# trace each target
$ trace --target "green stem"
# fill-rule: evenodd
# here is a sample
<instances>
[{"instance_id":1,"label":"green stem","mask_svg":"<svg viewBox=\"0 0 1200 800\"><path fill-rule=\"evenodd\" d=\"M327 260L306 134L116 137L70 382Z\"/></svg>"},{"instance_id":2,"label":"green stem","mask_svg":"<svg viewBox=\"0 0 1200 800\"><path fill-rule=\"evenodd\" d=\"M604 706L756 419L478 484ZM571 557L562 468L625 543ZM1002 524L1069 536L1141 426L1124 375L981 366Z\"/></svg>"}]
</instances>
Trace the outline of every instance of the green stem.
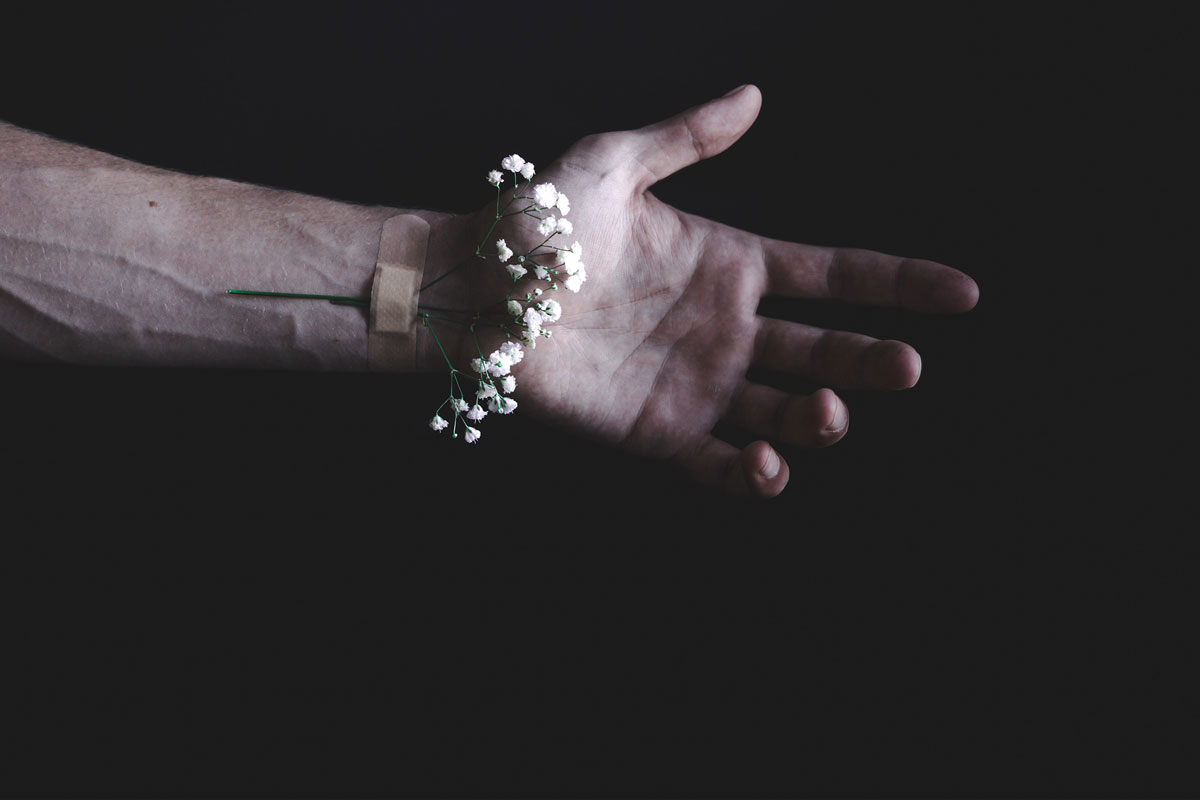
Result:
<instances>
[{"instance_id":1,"label":"green stem","mask_svg":"<svg viewBox=\"0 0 1200 800\"><path fill-rule=\"evenodd\" d=\"M452 376L455 370L453 365L450 361L441 343L439 338L433 328L429 323L430 315L424 313L423 318L423 322L425 326L431 333L447 365L451 371Z\"/></svg>"},{"instance_id":2,"label":"green stem","mask_svg":"<svg viewBox=\"0 0 1200 800\"><path fill-rule=\"evenodd\" d=\"M498 323L485 322L473 319L472 320L456 319L422 312L421 316L425 318L434 319L464 326L474 325L478 325L498 328L502 326Z\"/></svg>"},{"instance_id":3,"label":"green stem","mask_svg":"<svg viewBox=\"0 0 1200 800\"><path fill-rule=\"evenodd\" d=\"M471 313L460 309L441 307L422 304L418 303L418 309L425 309L435 311L440 311L450 313L455 313L467 315Z\"/></svg>"},{"instance_id":4,"label":"green stem","mask_svg":"<svg viewBox=\"0 0 1200 800\"><path fill-rule=\"evenodd\" d=\"M472 259L470 257L461 261L436 278L422 286L419 291L424 291L450 275L457 270L469 263ZM482 258L477 251L475 255Z\"/></svg>"},{"instance_id":5,"label":"green stem","mask_svg":"<svg viewBox=\"0 0 1200 800\"><path fill-rule=\"evenodd\" d=\"M465 402L466 398L466 393L461 386L457 377L458 371L456 370L451 372L451 376L454 386L456 386L458 390L460 398ZM456 408L455 410L456 415L460 413Z\"/></svg>"},{"instance_id":6,"label":"green stem","mask_svg":"<svg viewBox=\"0 0 1200 800\"><path fill-rule=\"evenodd\" d=\"M370 298L353 297L318 294L312 294L277 292L270 291L250 290L231 289L226 292L230 294L289 298L326 300L337 305L351 305L370 306Z\"/></svg>"},{"instance_id":7,"label":"green stem","mask_svg":"<svg viewBox=\"0 0 1200 800\"><path fill-rule=\"evenodd\" d=\"M486 382L486 384L493 387L496 391L497 397L501 394L499 389L490 375L486 370L488 363L487 359L482 353L479 342L474 330L474 325L470 330L480 361L485 365L485 371L479 375L478 380L481 386Z\"/></svg>"}]
</instances>

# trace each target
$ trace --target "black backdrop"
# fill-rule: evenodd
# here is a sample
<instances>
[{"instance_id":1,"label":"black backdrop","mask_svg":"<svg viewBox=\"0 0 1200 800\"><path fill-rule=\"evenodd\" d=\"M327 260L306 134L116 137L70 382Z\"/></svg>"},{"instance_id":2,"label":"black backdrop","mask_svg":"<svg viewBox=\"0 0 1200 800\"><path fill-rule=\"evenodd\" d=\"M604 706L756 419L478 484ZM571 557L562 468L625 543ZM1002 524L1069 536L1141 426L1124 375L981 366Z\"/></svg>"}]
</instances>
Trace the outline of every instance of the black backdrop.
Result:
<instances>
[{"instance_id":1,"label":"black backdrop","mask_svg":"<svg viewBox=\"0 0 1200 800\"><path fill-rule=\"evenodd\" d=\"M968 271L982 286L979 308L958 318L797 303L766 303L763 311L911 342L925 358L921 384L904 394L845 393L853 424L844 442L822 452L788 449L793 481L783 496L761 505L716 496L668 470L548 429L521 414L490 423L480 447L456 446L422 428L443 377L112 369L4 364L4 633L0 793L8 795L428 796L1141 796L1197 794L1193 522L1162 510L1187 501L1189 385L1172 383L1196 358L1172 299L1187 299L1188 259L1166 243L1176 212L1167 190L1188 180L1176 153L1189 103L1180 21L1169 14L1105 15L1089 4L1056 7L738 2L706 10L695 4L202 4L6 7L0 65L0 119L146 163L359 202L465 211L482 204L478 172L512 150L545 164L581 135L653 122L750 80L764 91L758 123L732 150L660 183L655 193L679 207L774 237L927 257ZM535 446L544 472L521 470Z\"/></svg>"}]
</instances>

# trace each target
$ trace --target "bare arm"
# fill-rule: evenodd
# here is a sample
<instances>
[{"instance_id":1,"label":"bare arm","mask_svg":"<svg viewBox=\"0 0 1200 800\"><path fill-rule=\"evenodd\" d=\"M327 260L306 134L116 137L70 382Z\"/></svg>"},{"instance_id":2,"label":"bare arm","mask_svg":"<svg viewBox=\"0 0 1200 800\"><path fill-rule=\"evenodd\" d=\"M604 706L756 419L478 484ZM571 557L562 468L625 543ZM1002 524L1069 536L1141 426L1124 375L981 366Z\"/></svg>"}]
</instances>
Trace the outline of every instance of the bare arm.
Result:
<instances>
[{"instance_id":1,"label":"bare arm","mask_svg":"<svg viewBox=\"0 0 1200 800\"><path fill-rule=\"evenodd\" d=\"M781 492L790 477L787 461L763 438L739 449L713 435L718 422L798 447L823 447L839 441L849 428L849 409L829 386L897 390L914 386L921 373L921 358L909 344L759 315L759 300L770 295L900 307L922 312L959 313L974 307L980 291L968 275L934 262L854 249L836 249L770 239L674 209L648 191L659 180L728 148L754 123L762 100L759 89L748 85L656 124L584 137L539 175L571 196L572 218L591 276L584 292L559 292L562 314L551 343L522 364L514 398L543 419L642 455L674 462L699 481L737 493L769 498ZM366 325L362 309L303 301L248 300L223 294L230 287L363 296L370 280L383 220L400 210L359 207L292 193L149 169L7 127L0 132L0 353L86 362L363 369L366 361ZM472 264L420 295L425 307L483 308L514 284L499 262L469 258L486 231L531 252L538 240L519 215L500 224L498 204L490 203L471 215L421 214L431 221L425 284L465 259ZM438 333L455 363L500 346L503 335L486 327L466 338L461 324L440 320ZM801 375L824 387L809 395L793 394L751 378L750 367ZM431 337L419 328L419 367L438 369L444 364ZM450 396L432 399L429 411L478 399L453 382Z\"/></svg>"},{"instance_id":2,"label":"bare arm","mask_svg":"<svg viewBox=\"0 0 1200 800\"><path fill-rule=\"evenodd\" d=\"M384 219L399 213L417 213L432 224L426 281L453 262L466 240L455 215L349 204L297 193L152 168L0 123L0 357L96 364L208 366L334 370L366 369L366 315L363 309L320 302L230 296L226 289L243 288L355 296L368 296ZM451 277L421 296L425 302L453 304L460 287ZM437 369L443 365L435 345L420 331L418 368Z\"/></svg>"}]
</instances>

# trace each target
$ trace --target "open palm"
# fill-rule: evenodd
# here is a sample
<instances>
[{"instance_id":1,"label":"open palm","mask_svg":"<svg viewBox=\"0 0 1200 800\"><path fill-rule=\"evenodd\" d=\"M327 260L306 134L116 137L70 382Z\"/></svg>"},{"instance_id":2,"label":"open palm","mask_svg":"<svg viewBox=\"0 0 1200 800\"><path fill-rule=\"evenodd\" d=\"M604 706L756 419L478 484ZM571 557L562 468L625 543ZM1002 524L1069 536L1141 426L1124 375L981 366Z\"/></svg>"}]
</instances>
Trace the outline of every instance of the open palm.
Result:
<instances>
[{"instance_id":1,"label":"open palm","mask_svg":"<svg viewBox=\"0 0 1200 800\"><path fill-rule=\"evenodd\" d=\"M767 497L780 493L788 481L788 465L766 441L756 441L741 450L711 435L720 420L783 443L805 446L831 445L845 434L849 418L843 402L828 388L802 397L747 380L750 366L802 374L821 384L897 390L916 383L921 359L909 345L757 316L758 301L767 295L833 299L935 312L962 312L974 306L979 292L970 277L943 265L858 250L834 250L771 240L679 211L647 191L653 183L734 143L753 123L762 101L758 89L751 85L641 130L592 135L579 141L548 169L539 170L538 181L551 181L571 198L575 237L583 244L588 280L579 293L556 292L564 311L552 337L521 363L516 397L524 410L642 455L674 461L698 480L738 493Z\"/></svg>"}]
</instances>

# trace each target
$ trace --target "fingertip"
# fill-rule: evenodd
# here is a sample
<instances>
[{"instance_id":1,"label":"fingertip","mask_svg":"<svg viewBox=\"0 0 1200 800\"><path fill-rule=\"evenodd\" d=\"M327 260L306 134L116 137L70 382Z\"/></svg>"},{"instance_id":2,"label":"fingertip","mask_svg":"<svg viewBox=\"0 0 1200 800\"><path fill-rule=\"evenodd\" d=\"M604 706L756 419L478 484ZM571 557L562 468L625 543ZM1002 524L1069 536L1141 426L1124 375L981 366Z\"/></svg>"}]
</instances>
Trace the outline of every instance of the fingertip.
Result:
<instances>
[{"instance_id":1,"label":"fingertip","mask_svg":"<svg viewBox=\"0 0 1200 800\"><path fill-rule=\"evenodd\" d=\"M916 385L920 378L922 372L923 362L919 353L912 346L905 345L906 350L905 359L905 380L901 388L911 388Z\"/></svg>"},{"instance_id":2,"label":"fingertip","mask_svg":"<svg viewBox=\"0 0 1200 800\"><path fill-rule=\"evenodd\" d=\"M867 381L878 388L899 390L910 388L916 384L921 374L922 360L918 352L908 344L897 340L883 340L873 346L866 372Z\"/></svg>"},{"instance_id":3,"label":"fingertip","mask_svg":"<svg viewBox=\"0 0 1200 800\"><path fill-rule=\"evenodd\" d=\"M753 117L756 118L762 103L762 93L756 85L748 83L731 90L717 100L719 101L730 100L735 100L738 104L742 104L753 108Z\"/></svg>"},{"instance_id":4,"label":"fingertip","mask_svg":"<svg viewBox=\"0 0 1200 800\"><path fill-rule=\"evenodd\" d=\"M832 390L822 388L812 395L818 425L817 446L825 446L835 443L845 435L849 421L847 407Z\"/></svg>"},{"instance_id":5,"label":"fingertip","mask_svg":"<svg viewBox=\"0 0 1200 800\"><path fill-rule=\"evenodd\" d=\"M973 279L969 277L965 277L964 298L964 306L963 311L968 311L974 308L977 304L980 297L980 290L977 282Z\"/></svg>"},{"instance_id":6,"label":"fingertip","mask_svg":"<svg viewBox=\"0 0 1200 800\"><path fill-rule=\"evenodd\" d=\"M761 102L761 90L755 85L751 83L745 83L725 93L721 99L728 98L745 93L747 98L754 97L757 101Z\"/></svg>"},{"instance_id":7,"label":"fingertip","mask_svg":"<svg viewBox=\"0 0 1200 800\"><path fill-rule=\"evenodd\" d=\"M820 429L829 429L834 423L834 418L840 402L836 394L828 388L822 388L813 393L811 397L816 424Z\"/></svg>"},{"instance_id":8,"label":"fingertip","mask_svg":"<svg viewBox=\"0 0 1200 800\"><path fill-rule=\"evenodd\" d=\"M752 97L757 108L761 108L763 97L761 90L754 84L747 84L746 89L748 97Z\"/></svg>"},{"instance_id":9,"label":"fingertip","mask_svg":"<svg viewBox=\"0 0 1200 800\"><path fill-rule=\"evenodd\" d=\"M786 461L766 441L757 441L749 445L743 450L742 457L743 474L752 495L766 499L778 496L786 486L790 475L790 470Z\"/></svg>"},{"instance_id":10,"label":"fingertip","mask_svg":"<svg viewBox=\"0 0 1200 800\"><path fill-rule=\"evenodd\" d=\"M980 292L978 285L972 278L960 272L955 271L958 280L952 281L947 281L942 287L940 303L949 313L961 313L972 310L979 300Z\"/></svg>"}]
</instances>

